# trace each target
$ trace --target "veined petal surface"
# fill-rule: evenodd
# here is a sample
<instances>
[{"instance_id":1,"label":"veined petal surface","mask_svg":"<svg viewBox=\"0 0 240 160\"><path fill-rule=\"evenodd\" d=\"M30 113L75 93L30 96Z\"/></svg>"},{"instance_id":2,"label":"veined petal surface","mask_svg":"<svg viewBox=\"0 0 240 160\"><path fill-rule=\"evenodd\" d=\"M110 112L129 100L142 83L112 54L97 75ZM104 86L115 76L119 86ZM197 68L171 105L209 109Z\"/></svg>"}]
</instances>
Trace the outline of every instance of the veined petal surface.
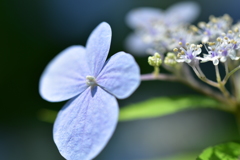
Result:
<instances>
[{"instance_id":1,"label":"veined petal surface","mask_svg":"<svg viewBox=\"0 0 240 160\"><path fill-rule=\"evenodd\" d=\"M99 87L98 86L96 92L93 97L92 95L90 86L88 89L84 91L81 95L69 101L61 110L58 115L54 125L54 129L53 133L55 142L62 156L69 160L90 160L94 158L105 146L112 135L115 129L117 123L118 117L118 105L116 99L111 95Z\"/></svg>"},{"instance_id":2,"label":"veined petal surface","mask_svg":"<svg viewBox=\"0 0 240 160\"><path fill-rule=\"evenodd\" d=\"M97 81L98 85L105 89L107 91L114 95L118 98L121 99L126 98L132 94L140 84L140 71L139 67L134 59L131 55L124 52L118 52L109 59L101 72L97 78Z\"/></svg>"},{"instance_id":3,"label":"veined petal surface","mask_svg":"<svg viewBox=\"0 0 240 160\"><path fill-rule=\"evenodd\" d=\"M194 2L180 2L171 6L167 9L165 13L167 18L171 20L174 19L175 23L177 22L179 23L192 22L196 19L200 12L200 8L198 4Z\"/></svg>"},{"instance_id":4,"label":"veined petal surface","mask_svg":"<svg viewBox=\"0 0 240 160\"><path fill-rule=\"evenodd\" d=\"M150 26L153 21L161 19L164 15L162 14L161 10L157 8L146 7L142 7L133 10L128 13L126 17L126 21L127 25L133 29L137 29L135 28L145 26Z\"/></svg>"},{"instance_id":5,"label":"veined petal surface","mask_svg":"<svg viewBox=\"0 0 240 160\"><path fill-rule=\"evenodd\" d=\"M71 46L66 49L57 55L48 65L42 75L40 79L39 89L40 93L41 96L46 100L53 102L63 101L71 98L82 92L88 87L85 82L86 76L90 74L88 65L86 62L85 53L86 55L85 48L82 46Z\"/></svg>"},{"instance_id":6,"label":"veined petal surface","mask_svg":"<svg viewBox=\"0 0 240 160\"><path fill-rule=\"evenodd\" d=\"M103 22L97 26L90 35L87 42L86 47L87 62L88 62L92 76L96 77L98 75L102 68L106 60L107 56L109 52L111 40L112 32L110 27L108 23L104 22Z\"/></svg>"}]
</instances>

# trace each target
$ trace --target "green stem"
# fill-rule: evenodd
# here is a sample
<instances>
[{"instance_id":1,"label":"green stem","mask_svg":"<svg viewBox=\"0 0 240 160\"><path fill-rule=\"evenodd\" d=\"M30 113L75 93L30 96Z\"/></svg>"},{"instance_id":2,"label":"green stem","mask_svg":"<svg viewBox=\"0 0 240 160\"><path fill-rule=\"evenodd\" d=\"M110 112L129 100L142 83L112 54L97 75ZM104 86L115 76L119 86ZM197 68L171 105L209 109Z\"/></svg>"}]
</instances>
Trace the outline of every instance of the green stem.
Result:
<instances>
[{"instance_id":1,"label":"green stem","mask_svg":"<svg viewBox=\"0 0 240 160\"><path fill-rule=\"evenodd\" d=\"M226 76L229 72L227 60L224 64L225 70L225 71Z\"/></svg>"},{"instance_id":2,"label":"green stem","mask_svg":"<svg viewBox=\"0 0 240 160\"><path fill-rule=\"evenodd\" d=\"M199 79L208 84L215 87L218 87L218 83L212 81L207 78L206 77L202 72L202 71L199 72L196 67L192 67L195 73Z\"/></svg>"},{"instance_id":3,"label":"green stem","mask_svg":"<svg viewBox=\"0 0 240 160\"><path fill-rule=\"evenodd\" d=\"M230 94L223 83L221 82L219 82L219 87L218 87L225 97L229 100L231 100L232 99Z\"/></svg>"},{"instance_id":4,"label":"green stem","mask_svg":"<svg viewBox=\"0 0 240 160\"><path fill-rule=\"evenodd\" d=\"M204 73L202 71L199 65L197 66L197 70L198 70L200 75L202 76L200 77L206 77Z\"/></svg>"},{"instance_id":5,"label":"green stem","mask_svg":"<svg viewBox=\"0 0 240 160\"><path fill-rule=\"evenodd\" d=\"M224 85L226 84L230 76L240 69L240 65L234 69L226 75L222 82Z\"/></svg>"},{"instance_id":6,"label":"green stem","mask_svg":"<svg viewBox=\"0 0 240 160\"><path fill-rule=\"evenodd\" d=\"M223 94L229 102L231 104L234 106L235 104L235 102L228 91L225 86L226 82L225 84L221 79L221 78L220 74L219 69L217 64L215 67L216 74L216 78L218 83L218 87L219 89Z\"/></svg>"},{"instance_id":7,"label":"green stem","mask_svg":"<svg viewBox=\"0 0 240 160\"><path fill-rule=\"evenodd\" d=\"M219 71L218 65L215 65L216 79L218 83L221 83L221 77Z\"/></svg>"},{"instance_id":8,"label":"green stem","mask_svg":"<svg viewBox=\"0 0 240 160\"><path fill-rule=\"evenodd\" d=\"M153 73L155 77L158 77L160 70L158 66L154 66L154 72Z\"/></svg>"}]
</instances>

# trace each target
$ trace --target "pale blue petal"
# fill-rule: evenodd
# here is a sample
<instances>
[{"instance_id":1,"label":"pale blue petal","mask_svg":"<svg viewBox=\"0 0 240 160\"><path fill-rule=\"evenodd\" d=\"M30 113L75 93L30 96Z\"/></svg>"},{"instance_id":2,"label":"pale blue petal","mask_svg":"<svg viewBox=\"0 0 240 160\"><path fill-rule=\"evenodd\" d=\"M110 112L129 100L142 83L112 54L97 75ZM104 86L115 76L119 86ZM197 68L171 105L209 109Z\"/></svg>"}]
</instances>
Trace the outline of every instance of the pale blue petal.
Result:
<instances>
[{"instance_id":1,"label":"pale blue petal","mask_svg":"<svg viewBox=\"0 0 240 160\"><path fill-rule=\"evenodd\" d=\"M97 82L99 86L100 86L106 90L110 93L114 95L118 98L121 99L126 98L129 96L136 90L140 83L140 71L139 67L133 57L129 54L122 52L118 52L110 58L97 78Z\"/></svg>"},{"instance_id":2,"label":"pale blue petal","mask_svg":"<svg viewBox=\"0 0 240 160\"><path fill-rule=\"evenodd\" d=\"M89 37L87 42L86 47L87 60L89 64L90 70L92 75L89 75L95 77L98 75L102 68L105 62L110 48L111 38L112 34L111 29L108 23L104 22L103 22L97 26L93 31Z\"/></svg>"},{"instance_id":3,"label":"pale blue petal","mask_svg":"<svg viewBox=\"0 0 240 160\"><path fill-rule=\"evenodd\" d=\"M151 44L146 43L142 40L141 36L138 35L134 33L131 34L126 38L125 43L126 49L132 54L136 56L147 56L147 49L151 48Z\"/></svg>"},{"instance_id":4,"label":"pale blue petal","mask_svg":"<svg viewBox=\"0 0 240 160\"><path fill-rule=\"evenodd\" d=\"M180 2L171 6L167 9L165 13L167 18L176 20L179 23L189 22L193 22L198 16L200 12L200 7L197 3L193 2Z\"/></svg>"},{"instance_id":5,"label":"pale blue petal","mask_svg":"<svg viewBox=\"0 0 240 160\"><path fill-rule=\"evenodd\" d=\"M39 89L40 93L41 96L46 100L53 102L61 101L69 99L84 91L88 86L86 84L86 76L90 74L88 70L88 64L86 63L85 52L85 48L82 46L71 46L60 53L50 62L44 71L40 79Z\"/></svg>"},{"instance_id":6,"label":"pale blue petal","mask_svg":"<svg viewBox=\"0 0 240 160\"><path fill-rule=\"evenodd\" d=\"M151 24L154 20L158 20L162 18L163 16L163 15L160 9L156 8L147 7L144 7L140 8L134 9L129 12L126 17L126 22L128 26L134 29L136 29L138 27L146 26L150 26Z\"/></svg>"},{"instance_id":7,"label":"pale blue petal","mask_svg":"<svg viewBox=\"0 0 240 160\"><path fill-rule=\"evenodd\" d=\"M62 156L69 160L90 160L100 153L107 143L112 135L115 129L117 123L118 117L118 105L116 99L111 95L99 87L97 87L97 91L93 97L92 96L90 88L84 91L82 94L68 102L59 113L55 122L54 127L53 133L55 142Z\"/></svg>"}]
</instances>

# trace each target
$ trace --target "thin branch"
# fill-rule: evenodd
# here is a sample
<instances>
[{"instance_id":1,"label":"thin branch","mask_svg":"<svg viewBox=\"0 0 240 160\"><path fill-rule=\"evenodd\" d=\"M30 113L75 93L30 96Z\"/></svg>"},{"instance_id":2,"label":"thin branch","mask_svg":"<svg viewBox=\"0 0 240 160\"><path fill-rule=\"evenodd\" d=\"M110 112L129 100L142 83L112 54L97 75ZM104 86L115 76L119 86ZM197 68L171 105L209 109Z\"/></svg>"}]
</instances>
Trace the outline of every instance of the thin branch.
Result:
<instances>
[{"instance_id":1,"label":"thin branch","mask_svg":"<svg viewBox=\"0 0 240 160\"><path fill-rule=\"evenodd\" d=\"M220 83L221 82L221 78L219 70L218 65L213 65L215 66L216 78L217 82Z\"/></svg>"},{"instance_id":2,"label":"thin branch","mask_svg":"<svg viewBox=\"0 0 240 160\"><path fill-rule=\"evenodd\" d=\"M156 77L153 73L149 74L145 74L141 75L141 80L144 81L155 80L174 81L178 81L184 84L201 93L207 96L211 97L224 104L228 105L228 107L221 105L223 106L218 106L223 110L230 112L234 112L235 108L229 106L232 106L232 103L231 103L221 94L220 93L213 90L207 86L202 84L193 77L192 74L187 66L183 66L183 68L181 76L177 76L166 74L162 74L162 73L157 76ZM219 83L213 82L217 84Z\"/></svg>"},{"instance_id":3,"label":"thin branch","mask_svg":"<svg viewBox=\"0 0 240 160\"><path fill-rule=\"evenodd\" d=\"M199 79L208 84L215 87L218 87L218 83L215 82L208 79L202 72L201 70L199 74L199 72L196 67L192 67L195 73Z\"/></svg>"},{"instance_id":4,"label":"thin branch","mask_svg":"<svg viewBox=\"0 0 240 160\"><path fill-rule=\"evenodd\" d=\"M153 74L145 74L141 75L141 79L142 81L155 80L162 80L167 81L165 80L170 81L178 81L179 79L175 76L173 75L163 74L162 73L158 75L157 76Z\"/></svg>"},{"instance_id":5,"label":"thin branch","mask_svg":"<svg viewBox=\"0 0 240 160\"><path fill-rule=\"evenodd\" d=\"M240 65L234 69L226 75L222 82L224 85L226 84L230 76L240 69Z\"/></svg>"},{"instance_id":6,"label":"thin branch","mask_svg":"<svg viewBox=\"0 0 240 160\"><path fill-rule=\"evenodd\" d=\"M225 70L225 71L226 76L229 72L228 68L228 64L227 60L224 64Z\"/></svg>"}]
</instances>

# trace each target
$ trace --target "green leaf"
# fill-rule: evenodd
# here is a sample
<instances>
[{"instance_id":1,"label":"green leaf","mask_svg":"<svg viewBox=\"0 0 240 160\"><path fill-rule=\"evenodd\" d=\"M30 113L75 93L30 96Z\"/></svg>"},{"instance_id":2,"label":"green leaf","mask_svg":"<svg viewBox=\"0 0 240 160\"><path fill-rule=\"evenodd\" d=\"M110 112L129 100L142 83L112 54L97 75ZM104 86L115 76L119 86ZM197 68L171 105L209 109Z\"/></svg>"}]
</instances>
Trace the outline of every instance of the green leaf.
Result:
<instances>
[{"instance_id":1,"label":"green leaf","mask_svg":"<svg viewBox=\"0 0 240 160\"><path fill-rule=\"evenodd\" d=\"M120 109L119 121L135 120L137 119L150 118L172 114L176 112L181 111L185 109L202 108L217 108L222 105L218 102L210 98L202 96L186 96L182 97L165 97L155 98L142 102L130 105ZM42 121L52 123L54 122L57 115L57 111L46 109L41 109L38 113L38 118Z\"/></svg>"},{"instance_id":2,"label":"green leaf","mask_svg":"<svg viewBox=\"0 0 240 160\"><path fill-rule=\"evenodd\" d=\"M211 147L206 148L199 156L197 159L198 160L239 160L240 158L240 144L235 142L227 142L229 143L225 143Z\"/></svg>"},{"instance_id":3,"label":"green leaf","mask_svg":"<svg viewBox=\"0 0 240 160\"><path fill-rule=\"evenodd\" d=\"M173 155L166 157L159 158L153 159L150 160L195 160L198 154L194 152L192 153L184 153Z\"/></svg>"},{"instance_id":4,"label":"green leaf","mask_svg":"<svg viewBox=\"0 0 240 160\"><path fill-rule=\"evenodd\" d=\"M120 109L119 121L133 120L146 118L150 118L162 116L175 113L176 112L181 111L185 109L200 108L217 108L222 105L218 102L208 97L200 96L186 96L182 97L165 97L155 98L142 102L134 104L124 107Z\"/></svg>"}]
</instances>

